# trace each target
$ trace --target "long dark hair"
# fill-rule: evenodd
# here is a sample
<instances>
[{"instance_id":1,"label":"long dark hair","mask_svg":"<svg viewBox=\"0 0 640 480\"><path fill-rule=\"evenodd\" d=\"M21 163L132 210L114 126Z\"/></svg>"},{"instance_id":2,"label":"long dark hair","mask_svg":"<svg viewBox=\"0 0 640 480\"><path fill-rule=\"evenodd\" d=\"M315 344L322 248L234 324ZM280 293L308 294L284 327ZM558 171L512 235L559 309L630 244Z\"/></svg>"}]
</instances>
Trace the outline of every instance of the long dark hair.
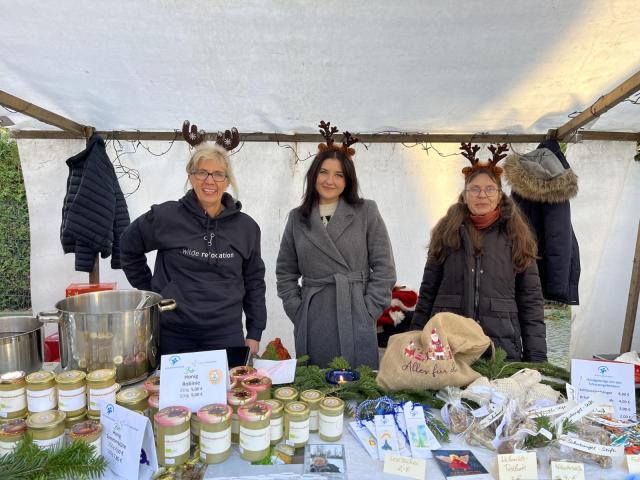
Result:
<instances>
[{"instance_id":1,"label":"long dark hair","mask_svg":"<svg viewBox=\"0 0 640 480\"><path fill-rule=\"evenodd\" d=\"M321 167L325 159L336 159L340 162L345 181L345 187L341 196L347 203L352 204L363 203L358 193L358 182L354 164L352 160L341 151L332 150L328 150L318 153L315 157L306 174L306 177L302 203L297 209L301 215L304 223L309 224L309 220L314 203L319 197L315 187L316 181Z\"/></svg>"},{"instance_id":2,"label":"long dark hair","mask_svg":"<svg viewBox=\"0 0 640 480\"><path fill-rule=\"evenodd\" d=\"M460 226L464 224L468 231L476 253L482 253L482 240L481 236L468 220L470 213L461 193L457 203L453 204L432 230L428 256L430 261L439 264L444 262L448 254L461 248ZM522 272L537 259L537 244L527 222L513 201L502 192L499 204L501 211L501 217L504 222L501 227L508 239L512 241L512 260L515 271ZM496 184L501 187L500 179L488 170L483 169L473 173L466 178L465 186L477 175L483 173L489 175Z\"/></svg>"}]
</instances>

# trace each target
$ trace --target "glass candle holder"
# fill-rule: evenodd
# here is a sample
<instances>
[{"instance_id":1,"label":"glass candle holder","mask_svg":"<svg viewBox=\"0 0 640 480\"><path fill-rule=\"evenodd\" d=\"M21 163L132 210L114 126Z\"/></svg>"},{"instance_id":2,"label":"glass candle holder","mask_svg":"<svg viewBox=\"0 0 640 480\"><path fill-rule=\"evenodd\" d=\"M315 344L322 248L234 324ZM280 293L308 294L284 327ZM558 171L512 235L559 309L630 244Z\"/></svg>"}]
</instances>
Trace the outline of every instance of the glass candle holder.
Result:
<instances>
[{"instance_id":1,"label":"glass candle holder","mask_svg":"<svg viewBox=\"0 0 640 480\"><path fill-rule=\"evenodd\" d=\"M326 378L327 382L334 385L341 385L349 382L356 381L360 379L360 375L357 371L353 370L341 369L343 370L332 370L326 373Z\"/></svg>"}]
</instances>

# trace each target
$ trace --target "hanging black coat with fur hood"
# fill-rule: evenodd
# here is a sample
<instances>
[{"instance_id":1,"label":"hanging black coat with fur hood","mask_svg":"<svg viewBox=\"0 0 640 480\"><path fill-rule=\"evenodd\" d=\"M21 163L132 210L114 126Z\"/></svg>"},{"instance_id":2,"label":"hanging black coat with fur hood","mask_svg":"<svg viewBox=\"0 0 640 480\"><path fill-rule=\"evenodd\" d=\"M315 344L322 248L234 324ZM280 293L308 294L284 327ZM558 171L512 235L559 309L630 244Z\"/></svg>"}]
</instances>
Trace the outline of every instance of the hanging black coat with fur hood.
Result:
<instances>
[{"instance_id":1,"label":"hanging black coat with fur hood","mask_svg":"<svg viewBox=\"0 0 640 480\"><path fill-rule=\"evenodd\" d=\"M524 155L512 155L507 158L504 165L505 175L512 188L511 197L528 220L538 242L538 265L544 298L570 305L579 304L578 287L580 272L579 247L571 224L570 199L576 196L578 190L577 177L570 167L556 140L546 140L534 151Z\"/></svg>"}]
</instances>

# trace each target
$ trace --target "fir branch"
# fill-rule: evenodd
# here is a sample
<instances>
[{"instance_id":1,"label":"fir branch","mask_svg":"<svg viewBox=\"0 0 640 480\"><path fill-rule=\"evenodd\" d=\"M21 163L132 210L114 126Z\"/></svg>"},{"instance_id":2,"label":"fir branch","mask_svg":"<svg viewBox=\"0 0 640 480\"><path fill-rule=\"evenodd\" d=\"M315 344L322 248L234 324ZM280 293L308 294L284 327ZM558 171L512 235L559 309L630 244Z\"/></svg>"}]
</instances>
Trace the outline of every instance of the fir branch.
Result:
<instances>
[{"instance_id":1,"label":"fir branch","mask_svg":"<svg viewBox=\"0 0 640 480\"><path fill-rule=\"evenodd\" d=\"M347 370L351 369L351 366L347 360L343 357L336 357L332 359L332 360L329 364L329 369L336 370Z\"/></svg>"}]
</instances>

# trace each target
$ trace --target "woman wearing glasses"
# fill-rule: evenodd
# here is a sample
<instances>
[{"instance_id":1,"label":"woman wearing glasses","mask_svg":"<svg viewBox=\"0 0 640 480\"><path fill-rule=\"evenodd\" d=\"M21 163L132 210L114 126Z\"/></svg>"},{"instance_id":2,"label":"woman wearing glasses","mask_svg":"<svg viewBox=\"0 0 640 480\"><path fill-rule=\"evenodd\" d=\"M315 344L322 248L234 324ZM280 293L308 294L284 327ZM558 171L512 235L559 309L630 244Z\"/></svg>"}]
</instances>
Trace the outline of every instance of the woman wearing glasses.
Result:
<instances>
[{"instance_id":1,"label":"woman wearing glasses","mask_svg":"<svg viewBox=\"0 0 640 480\"><path fill-rule=\"evenodd\" d=\"M265 270L260 251L260 229L254 220L241 211L241 203L225 192L231 184L236 195L238 190L226 150L214 144L202 144L193 153L186 167L188 182L192 188L179 201L170 201L154 206L131 224L123 234L121 260L127 279L136 288L160 293L163 297L176 299L176 311L163 313L161 325L160 346L161 354L200 351L247 345L253 354L257 352L262 332L266 325L265 286L264 278ZM157 251L153 276L148 266L145 254L153 250ZM246 339L243 332L242 316L243 309L246 317Z\"/></svg>"},{"instance_id":2,"label":"woman wearing glasses","mask_svg":"<svg viewBox=\"0 0 640 480\"><path fill-rule=\"evenodd\" d=\"M480 163L475 157L478 147L463 144L464 155L473 165L464 169L465 186L457 201L433 229L418 301L412 322L412 328L421 329L432 316L443 311L456 313L476 320L496 346L505 350L509 360L542 362L547 360L546 333L543 312L543 299L536 261L536 243L523 217L511 199L502 193L500 176L503 170L496 165L505 155L501 154L507 146L491 147L494 157L488 164Z\"/></svg>"}]
</instances>

